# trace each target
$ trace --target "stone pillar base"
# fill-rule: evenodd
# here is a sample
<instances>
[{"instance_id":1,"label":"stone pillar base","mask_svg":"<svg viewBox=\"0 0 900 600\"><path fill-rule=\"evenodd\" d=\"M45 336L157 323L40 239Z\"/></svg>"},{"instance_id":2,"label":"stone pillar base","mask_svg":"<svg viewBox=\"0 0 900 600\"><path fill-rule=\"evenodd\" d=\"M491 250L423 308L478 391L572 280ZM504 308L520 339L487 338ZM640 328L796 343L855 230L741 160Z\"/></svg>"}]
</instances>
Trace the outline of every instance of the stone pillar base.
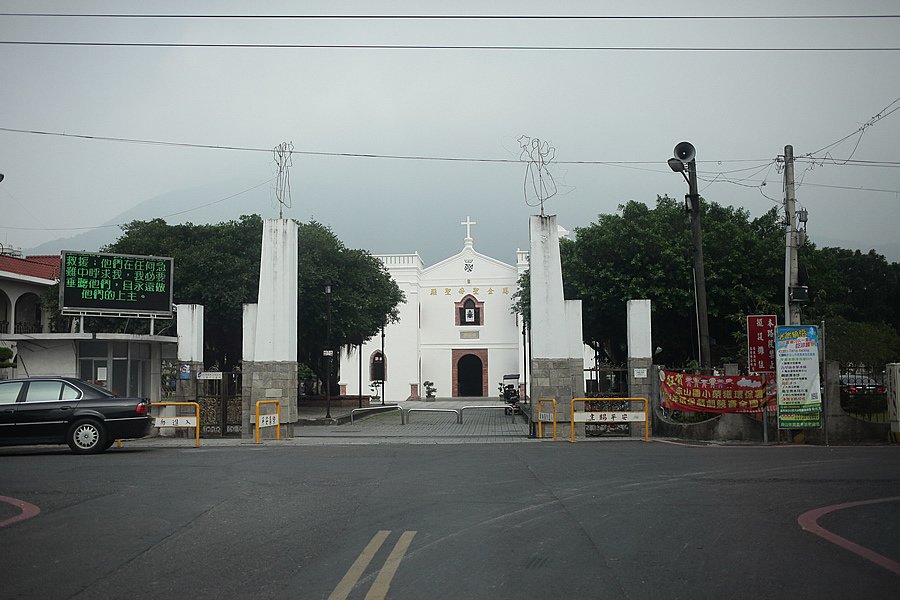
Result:
<instances>
[{"instance_id":1,"label":"stone pillar base","mask_svg":"<svg viewBox=\"0 0 900 600\"><path fill-rule=\"evenodd\" d=\"M255 362L244 361L243 366L242 389L242 438L251 440L255 438L256 402L266 400L280 400L280 434L283 439L293 437L295 424L298 419L297 402L297 361ZM275 439L274 427L260 429L260 439ZM272 406L262 405L261 413L272 411Z\"/></svg>"},{"instance_id":2,"label":"stone pillar base","mask_svg":"<svg viewBox=\"0 0 900 600\"><path fill-rule=\"evenodd\" d=\"M659 404L654 391L654 377L658 383L657 371L653 369L652 358L629 358L627 362L628 374L627 374L629 397L648 399L647 408L648 427L652 430L654 403ZM644 423L634 423L629 426L631 437L644 437ZM630 408L636 410L643 408L636 402Z\"/></svg>"},{"instance_id":3,"label":"stone pillar base","mask_svg":"<svg viewBox=\"0 0 900 600\"><path fill-rule=\"evenodd\" d=\"M579 398L584 396L584 376L582 359L546 359L534 358L531 362L531 388L530 401L536 406L537 401L543 399L557 399L557 410L558 436L563 439L571 435L571 398ZM584 437L584 424L576 424L576 437Z\"/></svg>"},{"instance_id":4,"label":"stone pillar base","mask_svg":"<svg viewBox=\"0 0 900 600\"><path fill-rule=\"evenodd\" d=\"M202 362L194 361L179 361L179 374L175 383L175 394L171 401L184 402L197 402L198 383L197 379L199 373L203 372L204 366ZM158 429L160 437L191 437L195 435L194 429L179 429L166 427ZM185 408L180 414L193 414L188 407L162 406L152 412L161 416L173 417L179 414L178 408ZM188 379L182 379L180 371L186 365L188 369Z\"/></svg>"}]
</instances>

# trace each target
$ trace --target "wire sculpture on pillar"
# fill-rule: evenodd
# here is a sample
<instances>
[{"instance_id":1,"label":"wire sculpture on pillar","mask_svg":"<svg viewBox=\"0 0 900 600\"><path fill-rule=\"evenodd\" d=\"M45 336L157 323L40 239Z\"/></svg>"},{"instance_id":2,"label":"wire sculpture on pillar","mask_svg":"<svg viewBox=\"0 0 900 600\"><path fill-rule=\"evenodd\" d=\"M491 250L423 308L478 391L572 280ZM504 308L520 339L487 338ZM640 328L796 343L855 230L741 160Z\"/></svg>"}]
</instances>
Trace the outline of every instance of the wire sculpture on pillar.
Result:
<instances>
[{"instance_id":1,"label":"wire sculpture on pillar","mask_svg":"<svg viewBox=\"0 0 900 600\"><path fill-rule=\"evenodd\" d=\"M284 207L291 208L291 195L289 169L292 165L293 146L292 142L283 142L274 148L273 153L273 157L276 164L276 176L275 193L276 199L279 205L279 219L283 218L283 211Z\"/></svg>"},{"instance_id":2,"label":"wire sculpture on pillar","mask_svg":"<svg viewBox=\"0 0 900 600\"><path fill-rule=\"evenodd\" d=\"M544 216L544 202L557 194L557 187L549 168L551 162L555 159L556 149L549 142L523 135L517 140L521 148L520 160L527 163L523 186L525 201L528 206L540 206L541 215Z\"/></svg>"}]
</instances>

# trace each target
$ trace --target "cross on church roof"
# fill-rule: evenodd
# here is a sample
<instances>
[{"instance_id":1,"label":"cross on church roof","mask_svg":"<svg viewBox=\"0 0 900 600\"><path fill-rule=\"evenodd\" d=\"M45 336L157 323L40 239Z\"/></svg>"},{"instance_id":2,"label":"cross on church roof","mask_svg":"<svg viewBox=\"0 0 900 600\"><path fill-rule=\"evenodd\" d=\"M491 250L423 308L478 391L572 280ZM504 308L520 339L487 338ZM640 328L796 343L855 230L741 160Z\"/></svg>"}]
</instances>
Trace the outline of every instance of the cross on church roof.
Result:
<instances>
[{"instance_id":1,"label":"cross on church roof","mask_svg":"<svg viewBox=\"0 0 900 600\"><path fill-rule=\"evenodd\" d=\"M460 223L461 225L465 225L467 229L466 238L467 240L471 240L471 225L477 224L476 222L472 221L471 222L471 217L467 216L466 221Z\"/></svg>"}]
</instances>

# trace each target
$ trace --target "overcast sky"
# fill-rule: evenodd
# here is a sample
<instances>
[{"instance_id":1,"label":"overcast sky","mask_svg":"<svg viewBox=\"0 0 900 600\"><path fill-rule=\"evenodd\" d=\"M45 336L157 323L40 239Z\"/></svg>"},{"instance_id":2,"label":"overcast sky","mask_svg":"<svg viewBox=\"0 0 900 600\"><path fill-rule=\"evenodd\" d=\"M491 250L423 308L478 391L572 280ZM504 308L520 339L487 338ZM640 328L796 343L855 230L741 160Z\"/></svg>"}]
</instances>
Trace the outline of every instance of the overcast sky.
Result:
<instances>
[{"instance_id":1,"label":"overcast sky","mask_svg":"<svg viewBox=\"0 0 900 600\"><path fill-rule=\"evenodd\" d=\"M297 151L290 170L292 203L284 215L327 223L348 245L382 253L418 251L429 265L460 250L466 230L458 223L472 216L476 250L510 263L528 243L527 216L536 212L523 195L525 168L517 141L522 134L550 142L557 152L550 169L559 192L544 207L571 230L633 199L652 205L657 195L684 196L688 186L665 165L677 141L689 140L697 147L703 197L759 215L783 201L782 174L777 158L790 143L797 158L798 204L809 210L809 237L819 245L874 249L900 262L900 110L900 44L900 18L850 19L147 19L11 16L7 13L79 13L233 15L470 15L669 16L900 15L897 0L764 2L369 2L55 2L0 0L0 129L0 244L29 248L115 221L121 214L154 198L177 198L177 209L157 199L155 216L198 223L256 213L275 217L273 147L289 140ZM418 49L200 47L196 44L377 45L432 46ZM116 142L9 130L244 148L239 150ZM188 44L174 47L9 44L8 42L59 42ZM450 49L446 46L539 46L543 49ZM790 49L895 48L881 51L785 50ZM685 47L731 49L678 51Z\"/></svg>"}]
</instances>

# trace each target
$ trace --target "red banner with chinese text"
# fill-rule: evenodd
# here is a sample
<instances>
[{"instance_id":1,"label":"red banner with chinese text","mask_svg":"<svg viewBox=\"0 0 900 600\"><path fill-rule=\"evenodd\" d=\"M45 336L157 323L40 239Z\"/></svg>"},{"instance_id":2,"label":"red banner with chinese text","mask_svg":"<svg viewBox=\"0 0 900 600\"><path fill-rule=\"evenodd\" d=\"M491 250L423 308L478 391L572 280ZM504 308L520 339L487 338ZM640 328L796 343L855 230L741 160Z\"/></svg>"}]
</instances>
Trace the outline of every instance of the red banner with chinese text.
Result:
<instances>
[{"instance_id":1,"label":"red banner with chinese text","mask_svg":"<svg viewBox=\"0 0 900 600\"><path fill-rule=\"evenodd\" d=\"M760 412L767 403L774 407L776 402L777 392L775 376L766 374L750 376L742 375L729 376L715 375L696 375L660 370L662 406L669 409L691 412L720 412L735 413Z\"/></svg>"}]
</instances>

